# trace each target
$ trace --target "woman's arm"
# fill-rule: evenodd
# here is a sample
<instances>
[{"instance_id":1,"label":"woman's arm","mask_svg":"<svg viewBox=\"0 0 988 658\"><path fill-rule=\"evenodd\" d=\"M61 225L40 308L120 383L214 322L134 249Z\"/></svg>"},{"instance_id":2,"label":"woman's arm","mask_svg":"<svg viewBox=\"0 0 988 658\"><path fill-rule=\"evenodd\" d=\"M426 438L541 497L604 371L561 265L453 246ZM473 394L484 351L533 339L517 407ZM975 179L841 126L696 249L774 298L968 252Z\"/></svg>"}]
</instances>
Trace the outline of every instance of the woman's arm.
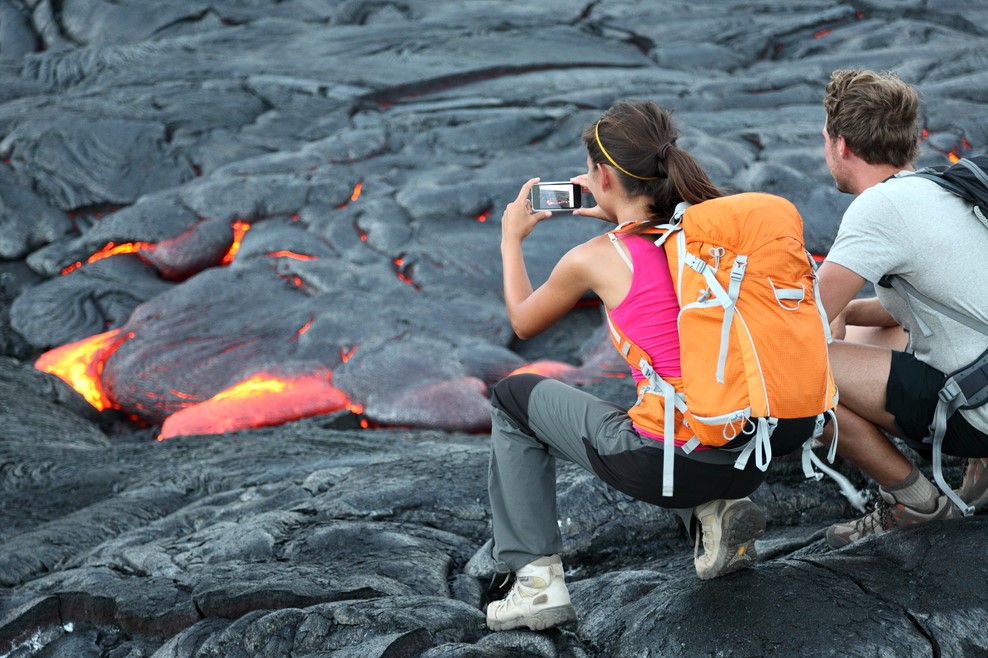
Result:
<instances>
[{"instance_id":1,"label":"woman's arm","mask_svg":"<svg viewBox=\"0 0 988 658\"><path fill-rule=\"evenodd\" d=\"M552 216L549 211L532 213L528 196L531 188L539 179L535 178L527 181L514 201L508 204L502 216L502 234L501 247L505 304L513 330L522 339L531 338L548 328L566 314L591 287L587 273L587 262L583 255L583 245L571 249L557 264L546 282L537 289L533 290L524 261L522 243L539 222Z\"/></svg>"}]
</instances>

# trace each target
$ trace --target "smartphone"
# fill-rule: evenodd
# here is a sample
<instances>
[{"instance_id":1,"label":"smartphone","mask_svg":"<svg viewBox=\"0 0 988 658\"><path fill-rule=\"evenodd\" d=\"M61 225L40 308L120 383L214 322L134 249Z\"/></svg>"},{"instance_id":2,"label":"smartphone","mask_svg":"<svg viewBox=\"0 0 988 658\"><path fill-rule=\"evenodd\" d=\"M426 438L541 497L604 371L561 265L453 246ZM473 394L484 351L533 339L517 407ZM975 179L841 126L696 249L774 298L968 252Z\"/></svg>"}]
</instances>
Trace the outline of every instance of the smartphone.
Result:
<instances>
[{"instance_id":1,"label":"smartphone","mask_svg":"<svg viewBox=\"0 0 988 658\"><path fill-rule=\"evenodd\" d=\"M565 180L565 182L545 182L534 185L531 190L531 203L533 210L538 211L566 212L581 207L581 186Z\"/></svg>"}]
</instances>

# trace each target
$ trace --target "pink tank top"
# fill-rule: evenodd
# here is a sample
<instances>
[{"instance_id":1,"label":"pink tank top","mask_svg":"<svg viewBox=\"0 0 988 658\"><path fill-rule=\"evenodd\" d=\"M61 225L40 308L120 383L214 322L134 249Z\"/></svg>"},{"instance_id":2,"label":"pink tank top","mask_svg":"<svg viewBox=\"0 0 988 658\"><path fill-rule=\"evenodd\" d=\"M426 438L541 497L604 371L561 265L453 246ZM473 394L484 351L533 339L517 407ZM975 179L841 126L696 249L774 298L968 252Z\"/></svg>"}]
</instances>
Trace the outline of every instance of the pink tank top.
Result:
<instances>
[{"instance_id":1,"label":"pink tank top","mask_svg":"<svg viewBox=\"0 0 988 658\"><path fill-rule=\"evenodd\" d=\"M678 323L679 306L665 253L662 248L657 248L650 239L636 235L618 234L630 253L633 266L632 281L628 294L610 313L612 318L630 339L649 355L656 371L660 376L681 377ZM636 385L644 378L637 368L631 368Z\"/></svg>"},{"instance_id":2,"label":"pink tank top","mask_svg":"<svg viewBox=\"0 0 988 658\"><path fill-rule=\"evenodd\" d=\"M665 253L646 237L618 233L619 237L630 252L633 268L631 286L627 295L610 313L611 317L629 339L648 354L657 373L664 377L681 377L678 321L679 305ZM637 368L630 367L636 386L645 378ZM662 438L637 428L641 433L654 438Z\"/></svg>"}]
</instances>

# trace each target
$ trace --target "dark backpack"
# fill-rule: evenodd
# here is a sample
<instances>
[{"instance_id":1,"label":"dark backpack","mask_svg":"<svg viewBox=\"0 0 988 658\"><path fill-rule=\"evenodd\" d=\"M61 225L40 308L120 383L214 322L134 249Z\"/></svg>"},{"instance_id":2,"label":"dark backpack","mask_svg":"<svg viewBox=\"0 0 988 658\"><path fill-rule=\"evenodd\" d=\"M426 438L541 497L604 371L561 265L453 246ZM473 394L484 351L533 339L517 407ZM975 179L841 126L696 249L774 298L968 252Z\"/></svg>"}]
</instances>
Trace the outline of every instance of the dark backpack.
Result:
<instances>
[{"instance_id":1,"label":"dark backpack","mask_svg":"<svg viewBox=\"0 0 988 658\"><path fill-rule=\"evenodd\" d=\"M974 213L982 223L988 228L988 155L981 155L963 159L952 165L945 167L930 167L917 171L914 175L923 177L932 180L958 196L974 204Z\"/></svg>"}]
</instances>

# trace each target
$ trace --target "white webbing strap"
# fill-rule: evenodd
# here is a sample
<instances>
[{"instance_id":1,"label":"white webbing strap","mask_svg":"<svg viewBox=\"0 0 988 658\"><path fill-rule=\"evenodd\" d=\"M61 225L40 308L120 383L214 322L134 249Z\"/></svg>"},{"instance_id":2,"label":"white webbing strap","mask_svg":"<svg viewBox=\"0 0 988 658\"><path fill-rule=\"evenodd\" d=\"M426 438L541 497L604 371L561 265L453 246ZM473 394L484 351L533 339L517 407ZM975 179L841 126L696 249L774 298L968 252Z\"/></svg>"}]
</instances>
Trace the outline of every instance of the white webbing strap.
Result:
<instances>
[{"instance_id":1,"label":"white webbing strap","mask_svg":"<svg viewBox=\"0 0 988 658\"><path fill-rule=\"evenodd\" d=\"M974 508L963 501L945 481L942 470L942 446L946 430L947 420L954 412L966 403L966 398L960 386L953 377L949 377L940 392L931 427L933 437L927 437L923 442L932 443L934 479L941 490L958 508L965 517L973 514Z\"/></svg>"},{"instance_id":2,"label":"white webbing strap","mask_svg":"<svg viewBox=\"0 0 988 658\"><path fill-rule=\"evenodd\" d=\"M610 232L608 236L612 244L626 264L629 270L633 272L633 265L629 256L622 247L619 239L614 232Z\"/></svg>"},{"instance_id":3,"label":"white webbing strap","mask_svg":"<svg viewBox=\"0 0 988 658\"><path fill-rule=\"evenodd\" d=\"M832 464L835 460L839 436L838 429L838 423L835 411L830 409L817 416L812 436L803 445L803 465L804 475L809 479L814 479L819 480L823 475L815 473L808 461L809 459L808 454L812 448L824 445L819 439L822 435L826 424L826 417L830 415L833 425L833 434L828 451L827 458L828 462ZM813 462L819 462L818 458Z\"/></svg>"},{"instance_id":4,"label":"white webbing strap","mask_svg":"<svg viewBox=\"0 0 988 658\"><path fill-rule=\"evenodd\" d=\"M908 307L913 316L917 326L920 330L924 337L931 337L932 331L927 324L918 313L915 306L914 296L909 293L903 284L904 283L898 276L894 276L889 279L891 285L906 301Z\"/></svg>"},{"instance_id":5,"label":"white webbing strap","mask_svg":"<svg viewBox=\"0 0 988 658\"><path fill-rule=\"evenodd\" d=\"M653 228L661 229L666 231L653 241L657 247L662 247L668 238L672 236L675 233L682 230L682 227L677 223L670 223L666 224L657 225Z\"/></svg>"},{"instance_id":6,"label":"white webbing strap","mask_svg":"<svg viewBox=\"0 0 988 658\"><path fill-rule=\"evenodd\" d=\"M731 270L729 287L726 291L716 278L716 270L703 260L692 254L686 254L682 260L692 269L703 276L707 284L709 291L719 304L725 308L722 327L719 356L717 365L716 376L718 383L724 384L724 375L731 327L736 306L736 302L744 276L747 262L747 256L738 255Z\"/></svg>"},{"instance_id":7,"label":"white webbing strap","mask_svg":"<svg viewBox=\"0 0 988 658\"><path fill-rule=\"evenodd\" d=\"M638 404L646 392L653 392L663 396L663 414L664 418L663 439L663 460L662 495L667 497L673 495L674 484L675 434L675 413L677 406L677 393L673 385L659 377L650 364L643 359L638 365L643 375L647 378L649 383L641 387Z\"/></svg>"},{"instance_id":8,"label":"white webbing strap","mask_svg":"<svg viewBox=\"0 0 988 658\"><path fill-rule=\"evenodd\" d=\"M839 436L838 429L838 422L834 409L828 409L817 416L812 436L804 445L804 452L806 449L806 443L810 443L818 439L823 433L826 423L826 417L830 415L833 425L833 434L828 451L827 459L832 464L835 460ZM808 473L806 473L808 479L812 476ZM804 473L805 471L805 454L804 456ZM816 441L822 446L822 442Z\"/></svg>"},{"instance_id":9,"label":"white webbing strap","mask_svg":"<svg viewBox=\"0 0 988 658\"><path fill-rule=\"evenodd\" d=\"M659 389L664 397L663 409L664 419L662 496L669 497L673 495L674 485L675 434L676 389L672 384L660 379Z\"/></svg>"},{"instance_id":10,"label":"white webbing strap","mask_svg":"<svg viewBox=\"0 0 988 658\"><path fill-rule=\"evenodd\" d=\"M746 270L747 256L737 255L730 276L730 283L727 293L731 302L730 306L725 307L725 314L722 326L719 357L717 365L716 376L718 383L724 383L724 374L731 328L741 284Z\"/></svg>"},{"instance_id":11,"label":"white webbing strap","mask_svg":"<svg viewBox=\"0 0 988 658\"><path fill-rule=\"evenodd\" d=\"M831 416L834 429L833 434L827 456L829 463L833 464L836 457L839 438L839 427L835 411L833 408L824 412Z\"/></svg>"},{"instance_id":12,"label":"white webbing strap","mask_svg":"<svg viewBox=\"0 0 988 658\"><path fill-rule=\"evenodd\" d=\"M754 453L756 458L756 466L763 472L767 470L772 457L772 450L770 438L778 423L778 419L771 417L767 418L758 418L754 437L749 442L743 449L735 463L735 468L742 470L746 467L751 455Z\"/></svg>"},{"instance_id":13,"label":"white webbing strap","mask_svg":"<svg viewBox=\"0 0 988 658\"><path fill-rule=\"evenodd\" d=\"M712 296L726 309L733 303L727 292L716 278L716 270L702 259L692 254L686 253L681 259L685 264L695 271L703 276Z\"/></svg>"},{"instance_id":14,"label":"white webbing strap","mask_svg":"<svg viewBox=\"0 0 988 658\"><path fill-rule=\"evenodd\" d=\"M825 338L828 345L832 343L833 340L830 327L830 323L825 310L821 301L818 277L814 275L812 279L813 295L824 329ZM808 250L806 254L811 266L811 270L816 271L816 264Z\"/></svg>"},{"instance_id":15,"label":"white webbing strap","mask_svg":"<svg viewBox=\"0 0 988 658\"><path fill-rule=\"evenodd\" d=\"M694 450L702 444L698 437L695 435L681 447L685 454L690 454Z\"/></svg>"},{"instance_id":16,"label":"white webbing strap","mask_svg":"<svg viewBox=\"0 0 988 658\"><path fill-rule=\"evenodd\" d=\"M613 341L618 348L624 358L627 360L631 348L631 344L629 341L622 339L621 333L617 329L605 307L604 312L608 326L613 338Z\"/></svg>"},{"instance_id":17,"label":"white webbing strap","mask_svg":"<svg viewBox=\"0 0 988 658\"><path fill-rule=\"evenodd\" d=\"M884 280L907 300L910 309L925 337L932 334L929 328L916 313L914 304L917 299L930 308L975 331L988 335L988 324L928 297L899 275L888 275L879 282L880 286Z\"/></svg>"},{"instance_id":18,"label":"white webbing strap","mask_svg":"<svg viewBox=\"0 0 988 658\"><path fill-rule=\"evenodd\" d=\"M826 475L836 482L841 492L850 503L860 512L866 512L868 503L871 497L871 492L867 490L859 490L842 474L826 465L812 450L816 447L822 445L818 440L812 438L804 442L802 450L802 460L803 472L807 479L819 481ZM819 468L821 472L814 471L814 465Z\"/></svg>"}]
</instances>

